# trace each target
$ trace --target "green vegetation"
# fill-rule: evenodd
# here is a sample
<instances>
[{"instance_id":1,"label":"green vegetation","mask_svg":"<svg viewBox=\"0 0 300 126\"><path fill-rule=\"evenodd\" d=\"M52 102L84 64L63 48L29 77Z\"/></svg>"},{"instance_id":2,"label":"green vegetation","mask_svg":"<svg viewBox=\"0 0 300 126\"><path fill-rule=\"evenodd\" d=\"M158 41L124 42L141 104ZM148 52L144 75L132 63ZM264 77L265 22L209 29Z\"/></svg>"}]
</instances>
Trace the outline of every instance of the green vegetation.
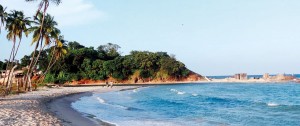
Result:
<instances>
[{"instance_id":1,"label":"green vegetation","mask_svg":"<svg viewBox=\"0 0 300 126\"><path fill-rule=\"evenodd\" d=\"M75 41L73 42L67 42L57 27L58 24L51 15L46 13L50 3L58 5L61 3L61 0L38 0L40 2L35 15L31 18L27 17L22 11L13 10L9 12L6 11L6 7L0 6L0 34L3 27L7 32L6 38L12 43L12 48L9 57L5 62L0 61L0 70L10 70L4 79L1 80L0 87L8 93L12 92L14 86L17 92L26 91L32 91L32 86L36 86L43 82L50 83L57 83L62 84L68 82L84 80L123 81L143 82L153 80L165 81L170 80L177 80L188 76L190 72L185 66L184 64L176 60L174 56L171 56L164 52L133 51L128 55L122 56L119 52L120 46L110 43L105 45L101 45L95 49L94 47L86 47ZM19 63L16 59L17 54L24 35L27 37L32 34L32 40L29 44L34 45L34 49L32 53L24 56ZM24 78L18 78L18 84L13 84L12 73L16 70L20 70L20 69L24 70ZM25 0L26 2L37 1L37 0Z\"/></svg>"},{"instance_id":2,"label":"green vegetation","mask_svg":"<svg viewBox=\"0 0 300 126\"><path fill-rule=\"evenodd\" d=\"M123 80L141 80L148 79L152 80L154 79L163 80L171 78L178 79L182 77L186 77L190 71L186 68L184 64L178 61L173 57L164 52L156 52L156 53L145 51L133 51L128 55L122 57L118 51L119 46L115 44L109 43L106 45L101 45L95 51L94 47L86 47L81 45L77 42L69 42L68 45L62 46L67 49L67 53L61 54L61 58L57 59L56 64L52 66L52 67L46 75L44 81L48 83L62 83L81 80L83 79L96 80L105 80L109 78L113 78L120 81ZM43 63L49 63L52 57L51 55L51 49L47 49L42 51L38 65L38 68L43 71L47 70L47 66ZM21 60L21 64L25 64L23 62L28 62L28 56L24 56ZM136 74L135 78L132 77Z\"/></svg>"},{"instance_id":3,"label":"green vegetation","mask_svg":"<svg viewBox=\"0 0 300 126\"><path fill-rule=\"evenodd\" d=\"M6 69L6 63L2 62L1 60L0 63L0 70L2 70Z\"/></svg>"}]
</instances>

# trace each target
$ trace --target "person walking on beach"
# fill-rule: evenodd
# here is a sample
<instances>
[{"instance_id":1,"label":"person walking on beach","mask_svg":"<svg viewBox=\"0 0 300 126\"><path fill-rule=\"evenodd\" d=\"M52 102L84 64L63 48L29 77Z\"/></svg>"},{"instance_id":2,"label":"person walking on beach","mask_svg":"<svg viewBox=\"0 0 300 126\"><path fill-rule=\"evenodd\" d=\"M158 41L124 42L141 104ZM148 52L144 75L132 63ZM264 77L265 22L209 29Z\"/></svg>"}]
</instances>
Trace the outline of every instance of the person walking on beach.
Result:
<instances>
[{"instance_id":1,"label":"person walking on beach","mask_svg":"<svg viewBox=\"0 0 300 126\"><path fill-rule=\"evenodd\" d=\"M111 88L113 87L113 82L111 82L109 83Z\"/></svg>"},{"instance_id":2,"label":"person walking on beach","mask_svg":"<svg viewBox=\"0 0 300 126\"><path fill-rule=\"evenodd\" d=\"M109 87L109 85L107 81L105 83L106 88L107 87Z\"/></svg>"}]
</instances>

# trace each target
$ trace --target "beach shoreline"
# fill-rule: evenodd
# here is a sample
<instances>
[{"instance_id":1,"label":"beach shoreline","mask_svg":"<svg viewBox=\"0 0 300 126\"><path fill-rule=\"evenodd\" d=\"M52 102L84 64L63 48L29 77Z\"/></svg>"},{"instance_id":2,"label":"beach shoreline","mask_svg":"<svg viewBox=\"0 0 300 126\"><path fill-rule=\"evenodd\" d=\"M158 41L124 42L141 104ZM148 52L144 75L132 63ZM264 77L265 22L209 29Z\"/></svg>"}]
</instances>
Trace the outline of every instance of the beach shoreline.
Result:
<instances>
[{"instance_id":1,"label":"beach shoreline","mask_svg":"<svg viewBox=\"0 0 300 126\"><path fill-rule=\"evenodd\" d=\"M182 81L172 82L174 81L168 82L154 82L136 83L114 83L113 86L142 86L140 87L147 86L153 86L168 85L172 85L189 84L201 84L205 83L209 84L214 83L225 83L223 84L230 83L246 83L244 84L251 83L283 83L292 82L299 83L300 81L300 80L274 80L256 79L249 79L245 80L231 79L226 78L224 79L212 79L209 81ZM91 84L65 84L64 87L81 87L98 86L106 86L106 84L104 83L95 83Z\"/></svg>"},{"instance_id":2,"label":"beach shoreline","mask_svg":"<svg viewBox=\"0 0 300 126\"><path fill-rule=\"evenodd\" d=\"M71 107L71 103L77 100L81 97L92 95L93 92L103 93L113 91L118 91L124 89L132 88L135 86L121 86L110 88L111 87L95 86L89 87L68 87L48 88L44 87L39 89L38 91L28 92L23 94L15 95L11 95L3 98L2 96L0 99L0 125L50 125L57 126L68 125L72 126L77 124L80 125L105 125L110 126L111 124L102 121L97 119L89 118L78 112Z\"/></svg>"},{"instance_id":3,"label":"beach shoreline","mask_svg":"<svg viewBox=\"0 0 300 126\"><path fill-rule=\"evenodd\" d=\"M101 93L117 91L130 90L141 87L148 86L170 85L179 84L187 84L185 83L173 83L168 84L127 84L114 85L114 87L108 87L99 85L95 86L91 85L81 85L78 87L60 87L52 88L42 87L37 91L29 92L17 95L10 95L6 97L0 97L0 125L52 125L56 126L67 125L93 125L104 125L109 126L114 125L94 118L93 115L89 115L79 112L71 107L71 103L80 99L81 97L90 96L94 93ZM209 84L214 83L222 83L226 84L226 82L221 82L207 81L205 82L193 82L193 84L201 84L205 83ZM235 82L238 83L248 83L242 82Z\"/></svg>"},{"instance_id":4,"label":"beach shoreline","mask_svg":"<svg viewBox=\"0 0 300 126\"><path fill-rule=\"evenodd\" d=\"M53 99L54 100L48 102L47 107L48 111L52 113L61 120L62 125L67 126L99 126L97 125L106 126L114 126L114 125L95 118L91 115L83 114L72 108L71 104L76 101L80 99L81 97L92 96L93 93L91 92L82 92L84 93L80 93L68 95L59 98Z\"/></svg>"}]
</instances>

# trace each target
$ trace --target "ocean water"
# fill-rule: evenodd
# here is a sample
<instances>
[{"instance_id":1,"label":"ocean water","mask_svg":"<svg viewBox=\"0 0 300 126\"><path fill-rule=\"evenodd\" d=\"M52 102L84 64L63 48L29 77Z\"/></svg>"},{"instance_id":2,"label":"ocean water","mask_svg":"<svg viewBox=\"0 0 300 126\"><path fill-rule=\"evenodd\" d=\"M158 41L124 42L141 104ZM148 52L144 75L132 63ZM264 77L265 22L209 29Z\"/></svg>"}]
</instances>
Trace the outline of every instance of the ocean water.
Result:
<instances>
[{"instance_id":1,"label":"ocean water","mask_svg":"<svg viewBox=\"0 0 300 126\"><path fill-rule=\"evenodd\" d=\"M233 77L233 75L229 76L229 75L225 76L207 76L208 78L217 79L223 79ZM264 76L262 75L247 75L249 79L250 78L261 78ZM272 76L274 76L273 74Z\"/></svg>"},{"instance_id":2,"label":"ocean water","mask_svg":"<svg viewBox=\"0 0 300 126\"><path fill-rule=\"evenodd\" d=\"M223 79L228 78L234 76L232 75L227 75L223 76L207 76L208 78L217 79ZM248 78L261 78L264 76L262 75L248 75ZM290 76L294 76L296 78L300 78L300 74L286 74L284 75ZM271 76L276 76L276 74L271 74Z\"/></svg>"},{"instance_id":3,"label":"ocean water","mask_svg":"<svg viewBox=\"0 0 300 126\"><path fill-rule=\"evenodd\" d=\"M241 126L296 126L300 126L300 84L292 83L245 84L235 83L229 83L225 84L219 83L212 83L208 84L193 84L171 85L167 85L148 87L144 87L132 90L103 93L81 98L75 102L71 106L80 112L92 115L101 120L120 126L206 126L222 126L226 125Z\"/></svg>"}]
</instances>

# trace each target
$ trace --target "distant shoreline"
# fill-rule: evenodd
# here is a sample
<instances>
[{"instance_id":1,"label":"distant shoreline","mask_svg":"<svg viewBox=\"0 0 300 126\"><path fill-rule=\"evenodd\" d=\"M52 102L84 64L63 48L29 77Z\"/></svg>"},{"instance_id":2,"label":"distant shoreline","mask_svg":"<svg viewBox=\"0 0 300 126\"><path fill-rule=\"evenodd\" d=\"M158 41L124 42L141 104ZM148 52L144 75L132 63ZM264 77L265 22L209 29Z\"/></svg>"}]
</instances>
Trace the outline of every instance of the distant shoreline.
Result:
<instances>
[{"instance_id":1,"label":"distant shoreline","mask_svg":"<svg viewBox=\"0 0 300 126\"><path fill-rule=\"evenodd\" d=\"M148 86L163 85L171 85L182 84L197 83L206 83L211 81L178 81L176 82L154 82L138 83L114 83L113 86ZM89 84L66 84L62 86L67 87L78 87L93 86L104 86L105 88L106 84L104 83L93 83Z\"/></svg>"},{"instance_id":2,"label":"distant shoreline","mask_svg":"<svg viewBox=\"0 0 300 126\"><path fill-rule=\"evenodd\" d=\"M242 80L232 79L228 79L224 78L226 79L211 79L211 81L185 81L167 82L155 82L137 83L114 83L113 86L152 86L167 85L171 85L188 84L207 83L283 83L292 82L299 83L300 81L298 80L273 80L255 79ZM67 84L62 86L67 87L80 87L97 86L104 86L105 88L106 84L104 83L94 83L90 84Z\"/></svg>"}]
</instances>

